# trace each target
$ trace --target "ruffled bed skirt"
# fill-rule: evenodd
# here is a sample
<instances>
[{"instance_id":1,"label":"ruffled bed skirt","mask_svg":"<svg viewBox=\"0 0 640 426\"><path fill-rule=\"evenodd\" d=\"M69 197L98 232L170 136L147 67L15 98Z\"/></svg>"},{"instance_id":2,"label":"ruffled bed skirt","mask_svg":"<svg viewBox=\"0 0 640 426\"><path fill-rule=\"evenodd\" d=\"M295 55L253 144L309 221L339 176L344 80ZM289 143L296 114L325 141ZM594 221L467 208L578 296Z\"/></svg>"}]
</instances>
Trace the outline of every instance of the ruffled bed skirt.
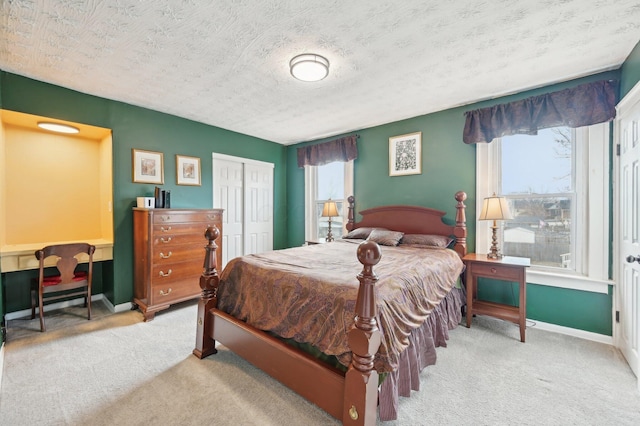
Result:
<instances>
[{"instance_id":1,"label":"ruffled bed skirt","mask_svg":"<svg viewBox=\"0 0 640 426\"><path fill-rule=\"evenodd\" d=\"M418 391L420 387L420 373L425 367L436 364L436 347L446 347L446 342L449 337L449 332L459 324L462 318L462 308L466 303L466 296L464 288L455 288L446 296L421 327L414 330L410 336L410 345L401 355L398 369L388 375L382 383L379 390L379 416L382 421L388 421L397 419L399 400L399 396L411 397L411 391Z\"/></svg>"}]
</instances>

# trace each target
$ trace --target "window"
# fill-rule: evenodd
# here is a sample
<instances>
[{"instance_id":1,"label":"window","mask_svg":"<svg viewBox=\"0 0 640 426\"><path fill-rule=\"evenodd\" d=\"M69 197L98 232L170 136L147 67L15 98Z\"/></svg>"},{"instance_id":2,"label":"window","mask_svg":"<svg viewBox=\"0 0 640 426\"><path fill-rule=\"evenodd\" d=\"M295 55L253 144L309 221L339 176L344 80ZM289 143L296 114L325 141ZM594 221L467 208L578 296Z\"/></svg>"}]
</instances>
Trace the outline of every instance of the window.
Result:
<instances>
[{"instance_id":1,"label":"window","mask_svg":"<svg viewBox=\"0 0 640 426\"><path fill-rule=\"evenodd\" d=\"M576 129L558 127L540 130L537 135L516 135L503 137L490 143L477 145L477 203L481 206L483 199L495 193L508 199L513 219L501 223L500 248L505 256L530 257L532 266L528 272L528 282L602 292L608 289L601 284L608 280L609 251L609 124L605 123ZM477 252L486 252L490 242L490 224L479 220L476 236Z\"/></svg>"},{"instance_id":2,"label":"window","mask_svg":"<svg viewBox=\"0 0 640 426\"><path fill-rule=\"evenodd\" d=\"M334 162L320 166L305 166L305 239L315 241L324 240L328 231L328 218L321 216L324 202L330 199L336 202L340 216L331 218L332 234L336 237L343 235L346 231L348 208L347 198L353 194L353 161L347 162Z\"/></svg>"}]
</instances>

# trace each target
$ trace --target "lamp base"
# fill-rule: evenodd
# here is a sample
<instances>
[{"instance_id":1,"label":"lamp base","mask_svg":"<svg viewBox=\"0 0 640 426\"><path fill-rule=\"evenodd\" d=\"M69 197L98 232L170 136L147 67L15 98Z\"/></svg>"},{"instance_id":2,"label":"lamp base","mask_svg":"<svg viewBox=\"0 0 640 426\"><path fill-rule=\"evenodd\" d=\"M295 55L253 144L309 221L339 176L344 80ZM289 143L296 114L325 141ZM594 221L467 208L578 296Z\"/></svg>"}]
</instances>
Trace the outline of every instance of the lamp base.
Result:
<instances>
[{"instance_id":1,"label":"lamp base","mask_svg":"<svg viewBox=\"0 0 640 426\"><path fill-rule=\"evenodd\" d=\"M492 259L501 259L503 256L499 251L497 243L497 225L495 220L493 221L492 232L492 243L489 254L487 254L487 258Z\"/></svg>"},{"instance_id":2,"label":"lamp base","mask_svg":"<svg viewBox=\"0 0 640 426\"><path fill-rule=\"evenodd\" d=\"M332 233L331 226L331 217L329 217L328 224L328 232L326 238L325 237L326 242L330 242L334 240Z\"/></svg>"},{"instance_id":3,"label":"lamp base","mask_svg":"<svg viewBox=\"0 0 640 426\"><path fill-rule=\"evenodd\" d=\"M492 259L499 259L503 258L503 254L496 252L497 253L492 252L488 254L487 253L487 258Z\"/></svg>"}]
</instances>

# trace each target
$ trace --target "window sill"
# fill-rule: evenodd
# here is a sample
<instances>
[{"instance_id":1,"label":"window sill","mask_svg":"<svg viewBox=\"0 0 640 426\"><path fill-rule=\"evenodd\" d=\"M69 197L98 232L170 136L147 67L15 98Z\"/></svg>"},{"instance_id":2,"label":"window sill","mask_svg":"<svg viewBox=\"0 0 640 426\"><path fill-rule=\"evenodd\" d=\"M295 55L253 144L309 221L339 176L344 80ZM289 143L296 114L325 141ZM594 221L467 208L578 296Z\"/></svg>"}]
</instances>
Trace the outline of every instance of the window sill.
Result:
<instances>
[{"instance_id":1,"label":"window sill","mask_svg":"<svg viewBox=\"0 0 640 426\"><path fill-rule=\"evenodd\" d=\"M527 272L527 283L583 291L608 294L610 285L614 285L614 282L609 280L602 280L594 279L582 276L545 272L529 269Z\"/></svg>"}]
</instances>

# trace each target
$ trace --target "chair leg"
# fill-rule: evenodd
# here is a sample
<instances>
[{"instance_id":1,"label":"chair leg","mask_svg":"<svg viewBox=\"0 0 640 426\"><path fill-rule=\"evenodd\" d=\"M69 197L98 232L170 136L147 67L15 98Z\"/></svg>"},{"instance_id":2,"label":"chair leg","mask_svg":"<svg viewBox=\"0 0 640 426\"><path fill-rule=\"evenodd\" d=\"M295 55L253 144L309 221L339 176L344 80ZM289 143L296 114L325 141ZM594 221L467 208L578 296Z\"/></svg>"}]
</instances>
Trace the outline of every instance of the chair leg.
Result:
<instances>
[{"instance_id":1,"label":"chair leg","mask_svg":"<svg viewBox=\"0 0 640 426\"><path fill-rule=\"evenodd\" d=\"M44 321L44 317L43 300L41 292L39 295L39 310L40 324L41 332L47 331L46 330Z\"/></svg>"},{"instance_id":2,"label":"chair leg","mask_svg":"<svg viewBox=\"0 0 640 426\"><path fill-rule=\"evenodd\" d=\"M85 300L87 301L88 315L88 320L91 320L91 299L90 294Z\"/></svg>"},{"instance_id":3,"label":"chair leg","mask_svg":"<svg viewBox=\"0 0 640 426\"><path fill-rule=\"evenodd\" d=\"M31 291L31 319L33 319L35 318L35 314L36 296L36 292L34 288L32 288Z\"/></svg>"}]
</instances>

